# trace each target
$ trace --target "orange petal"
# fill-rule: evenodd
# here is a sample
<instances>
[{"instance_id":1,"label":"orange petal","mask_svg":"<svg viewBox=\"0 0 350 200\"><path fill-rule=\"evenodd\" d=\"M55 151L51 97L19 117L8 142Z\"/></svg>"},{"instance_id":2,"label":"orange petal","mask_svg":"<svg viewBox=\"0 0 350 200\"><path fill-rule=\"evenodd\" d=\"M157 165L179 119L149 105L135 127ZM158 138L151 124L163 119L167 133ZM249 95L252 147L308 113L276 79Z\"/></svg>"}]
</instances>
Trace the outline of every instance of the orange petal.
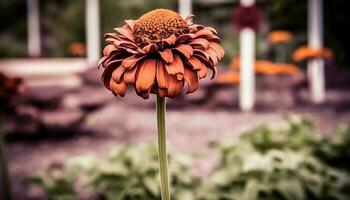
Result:
<instances>
[{"instance_id":1,"label":"orange petal","mask_svg":"<svg viewBox=\"0 0 350 200\"><path fill-rule=\"evenodd\" d=\"M205 51L200 50L198 49L194 49L194 56L203 61L209 61L210 57L208 53Z\"/></svg>"},{"instance_id":2,"label":"orange petal","mask_svg":"<svg viewBox=\"0 0 350 200\"><path fill-rule=\"evenodd\" d=\"M165 64L167 72L172 75L175 75L179 73L183 74L184 72L184 67L180 57L178 55L174 54L174 58L173 62L169 64Z\"/></svg>"},{"instance_id":3,"label":"orange petal","mask_svg":"<svg viewBox=\"0 0 350 200\"><path fill-rule=\"evenodd\" d=\"M175 44L176 38L177 37L173 34L167 38L163 40L166 44L167 42L167 45L171 45Z\"/></svg>"},{"instance_id":4,"label":"orange petal","mask_svg":"<svg viewBox=\"0 0 350 200\"><path fill-rule=\"evenodd\" d=\"M205 49L208 49L209 47L209 41L203 38L197 38L195 39L189 43L191 46L201 46Z\"/></svg>"},{"instance_id":5,"label":"orange petal","mask_svg":"<svg viewBox=\"0 0 350 200\"><path fill-rule=\"evenodd\" d=\"M196 37L194 34L190 33L189 34L185 34L181 35L177 38L175 43L177 44L181 44L185 42L190 39L192 39Z\"/></svg>"},{"instance_id":6,"label":"orange petal","mask_svg":"<svg viewBox=\"0 0 350 200\"><path fill-rule=\"evenodd\" d=\"M147 53L153 53L157 52L157 49L156 45L152 44L150 44L148 45L144 47L143 46L143 50Z\"/></svg>"},{"instance_id":7,"label":"orange petal","mask_svg":"<svg viewBox=\"0 0 350 200\"><path fill-rule=\"evenodd\" d=\"M109 57L105 56L101 58L98 62L97 66L100 67L102 64L103 66L103 64L107 59Z\"/></svg>"},{"instance_id":8,"label":"orange petal","mask_svg":"<svg viewBox=\"0 0 350 200\"><path fill-rule=\"evenodd\" d=\"M170 63L173 62L173 55L171 49L166 49L162 52L160 52L160 55L162 58L166 63Z\"/></svg>"},{"instance_id":9,"label":"orange petal","mask_svg":"<svg viewBox=\"0 0 350 200\"><path fill-rule=\"evenodd\" d=\"M117 48L113 45L107 45L103 50L103 55L109 57L112 52L117 50Z\"/></svg>"},{"instance_id":10,"label":"orange petal","mask_svg":"<svg viewBox=\"0 0 350 200\"><path fill-rule=\"evenodd\" d=\"M126 68L119 66L121 67L119 67L113 71L112 76L112 78L115 82L120 83L122 75L123 75L126 70Z\"/></svg>"},{"instance_id":11,"label":"orange petal","mask_svg":"<svg viewBox=\"0 0 350 200\"><path fill-rule=\"evenodd\" d=\"M187 22L188 22L195 16L191 14L187 16L184 20Z\"/></svg>"},{"instance_id":12,"label":"orange petal","mask_svg":"<svg viewBox=\"0 0 350 200\"><path fill-rule=\"evenodd\" d=\"M211 48L210 47L207 51L208 55L209 55L210 59L211 60L213 65L217 65L219 60L218 57L219 56L216 51Z\"/></svg>"},{"instance_id":13,"label":"orange petal","mask_svg":"<svg viewBox=\"0 0 350 200\"><path fill-rule=\"evenodd\" d=\"M140 64L140 67L139 72L136 79L136 90L140 92L145 92L149 90L154 83L156 74L156 60L152 59L149 59L144 62L145 63Z\"/></svg>"},{"instance_id":14,"label":"orange petal","mask_svg":"<svg viewBox=\"0 0 350 200\"><path fill-rule=\"evenodd\" d=\"M214 49L218 54L220 57L220 58L224 58L223 57L225 53L224 49L218 44L214 42L210 42L210 47Z\"/></svg>"},{"instance_id":15,"label":"orange petal","mask_svg":"<svg viewBox=\"0 0 350 200\"><path fill-rule=\"evenodd\" d=\"M205 78L206 77L208 72L207 73L207 69L205 65L205 63L204 65L201 61L200 64L201 62L200 68L197 72L200 79Z\"/></svg>"},{"instance_id":16,"label":"orange petal","mask_svg":"<svg viewBox=\"0 0 350 200\"><path fill-rule=\"evenodd\" d=\"M118 94L123 97L125 95L127 87L127 85L123 80L119 83L117 83L111 79L110 82L110 87L111 91L115 94Z\"/></svg>"},{"instance_id":17,"label":"orange petal","mask_svg":"<svg viewBox=\"0 0 350 200\"><path fill-rule=\"evenodd\" d=\"M199 83L198 82L198 78L197 73L191 70L186 67L185 68L184 78L188 85L188 89L187 93L191 93L195 91L198 87Z\"/></svg>"},{"instance_id":18,"label":"orange petal","mask_svg":"<svg viewBox=\"0 0 350 200\"><path fill-rule=\"evenodd\" d=\"M169 97L171 97L171 98L176 96L182 92L182 89L183 81L181 81L177 80L176 76L172 75L169 75L168 78L169 81L168 88L167 92Z\"/></svg>"},{"instance_id":19,"label":"orange petal","mask_svg":"<svg viewBox=\"0 0 350 200\"><path fill-rule=\"evenodd\" d=\"M188 60L189 62L192 66L193 69L196 70L200 70L202 65L204 65L199 61L201 60L196 59L198 58L192 57Z\"/></svg>"},{"instance_id":20,"label":"orange petal","mask_svg":"<svg viewBox=\"0 0 350 200\"><path fill-rule=\"evenodd\" d=\"M141 59L145 57L144 55L134 55L132 56L131 56L123 60L122 65L122 66L126 68L130 68L134 66L135 66L136 63Z\"/></svg>"},{"instance_id":21,"label":"orange petal","mask_svg":"<svg viewBox=\"0 0 350 200\"><path fill-rule=\"evenodd\" d=\"M189 45L182 44L178 46L174 49L176 50L182 54L187 58L190 58L193 54L193 50L191 46Z\"/></svg>"},{"instance_id":22,"label":"orange petal","mask_svg":"<svg viewBox=\"0 0 350 200\"><path fill-rule=\"evenodd\" d=\"M125 22L130 28L131 29L133 30L133 28L135 24L134 20L125 20Z\"/></svg>"},{"instance_id":23,"label":"orange petal","mask_svg":"<svg viewBox=\"0 0 350 200\"><path fill-rule=\"evenodd\" d=\"M204 27L204 29L209 30L216 34L217 34L217 31L212 27Z\"/></svg>"},{"instance_id":24,"label":"orange petal","mask_svg":"<svg viewBox=\"0 0 350 200\"><path fill-rule=\"evenodd\" d=\"M136 79L136 75L138 68L139 67L134 67L123 74L125 75L123 76L124 80L127 84L134 84Z\"/></svg>"},{"instance_id":25,"label":"orange petal","mask_svg":"<svg viewBox=\"0 0 350 200\"><path fill-rule=\"evenodd\" d=\"M199 37L212 38L213 33L211 31L206 29L201 29L203 30L200 30L197 32L195 34L196 37Z\"/></svg>"},{"instance_id":26,"label":"orange petal","mask_svg":"<svg viewBox=\"0 0 350 200\"><path fill-rule=\"evenodd\" d=\"M161 88L167 88L168 86L168 82L167 78L168 78L164 63L163 62L158 60L157 63L157 71L156 75L158 86Z\"/></svg>"},{"instance_id":27,"label":"orange petal","mask_svg":"<svg viewBox=\"0 0 350 200\"><path fill-rule=\"evenodd\" d=\"M128 39L132 41L134 41L134 40L131 29L130 28L126 28L125 26L123 27L118 27L113 29Z\"/></svg>"}]
</instances>

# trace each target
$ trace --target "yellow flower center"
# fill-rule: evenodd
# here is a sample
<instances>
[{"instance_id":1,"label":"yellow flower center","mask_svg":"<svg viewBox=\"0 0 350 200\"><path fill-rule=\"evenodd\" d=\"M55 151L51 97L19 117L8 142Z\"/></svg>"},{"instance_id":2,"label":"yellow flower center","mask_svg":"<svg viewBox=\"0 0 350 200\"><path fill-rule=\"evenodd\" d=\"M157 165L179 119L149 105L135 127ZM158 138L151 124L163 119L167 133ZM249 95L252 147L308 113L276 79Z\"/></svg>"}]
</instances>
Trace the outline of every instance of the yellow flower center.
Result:
<instances>
[{"instance_id":1,"label":"yellow flower center","mask_svg":"<svg viewBox=\"0 0 350 200\"><path fill-rule=\"evenodd\" d=\"M173 11L166 9L156 9L145 14L138 19L134 26L133 33L134 38L136 43L140 46L145 46L145 45L153 43L162 39L165 39L174 34L178 36L184 33L188 33L189 31L188 25L181 16L177 13Z\"/></svg>"}]
</instances>

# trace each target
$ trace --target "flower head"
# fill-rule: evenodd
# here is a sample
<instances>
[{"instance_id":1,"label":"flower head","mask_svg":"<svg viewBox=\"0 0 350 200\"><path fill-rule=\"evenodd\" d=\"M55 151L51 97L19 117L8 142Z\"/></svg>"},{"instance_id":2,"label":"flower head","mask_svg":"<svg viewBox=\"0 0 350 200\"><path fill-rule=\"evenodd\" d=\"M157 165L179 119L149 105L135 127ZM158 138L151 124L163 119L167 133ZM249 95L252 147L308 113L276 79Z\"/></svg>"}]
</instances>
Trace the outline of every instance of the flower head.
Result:
<instances>
[{"instance_id":1,"label":"flower head","mask_svg":"<svg viewBox=\"0 0 350 200\"><path fill-rule=\"evenodd\" d=\"M138 95L146 99L149 98L150 93L158 94L162 97L175 97L182 93L185 82L188 84L188 93L194 92L199 86L198 80L207 76L207 67L213 71L212 79L216 73L216 66L224 55L224 49L218 44L220 40L214 28L195 24L189 24L188 21L193 16L189 16L184 19L177 13L173 11L165 9L157 9L143 15L137 20L125 20L126 24L122 27L114 28L115 32L105 34L107 45L104 49L103 53L104 55L98 63L105 69L102 78L107 89L111 90L116 95L125 96L127 85L133 85Z\"/></svg>"}]
</instances>

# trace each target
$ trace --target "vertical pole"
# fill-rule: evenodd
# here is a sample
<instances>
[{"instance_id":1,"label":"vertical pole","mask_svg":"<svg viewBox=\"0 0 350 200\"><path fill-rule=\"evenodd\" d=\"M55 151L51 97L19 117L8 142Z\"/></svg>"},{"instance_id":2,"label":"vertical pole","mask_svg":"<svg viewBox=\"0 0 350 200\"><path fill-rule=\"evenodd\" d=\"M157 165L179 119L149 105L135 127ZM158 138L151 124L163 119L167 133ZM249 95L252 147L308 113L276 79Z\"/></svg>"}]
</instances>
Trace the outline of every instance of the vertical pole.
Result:
<instances>
[{"instance_id":1,"label":"vertical pole","mask_svg":"<svg viewBox=\"0 0 350 200\"><path fill-rule=\"evenodd\" d=\"M239 97L239 104L240 108L244 111L248 111L252 110L255 102L255 74L254 70L255 66L255 33L253 29L249 28L245 28L240 31L240 74ZM250 6L255 3L254 0L241 0L241 4L244 6Z\"/></svg>"},{"instance_id":2,"label":"vertical pole","mask_svg":"<svg viewBox=\"0 0 350 200\"><path fill-rule=\"evenodd\" d=\"M178 1L179 5L179 8L178 8L180 15L184 18L191 14L192 14L192 0L180 0Z\"/></svg>"},{"instance_id":3,"label":"vertical pole","mask_svg":"<svg viewBox=\"0 0 350 200\"><path fill-rule=\"evenodd\" d=\"M85 18L86 20L85 25L86 29L87 51L87 61L89 66L91 67L96 65L100 57L100 25L99 4L99 0L86 0L86 7Z\"/></svg>"},{"instance_id":4,"label":"vertical pole","mask_svg":"<svg viewBox=\"0 0 350 200\"><path fill-rule=\"evenodd\" d=\"M309 0L308 9L308 43L309 47L315 49L319 49L323 47L323 0ZM325 100L325 84L324 61L322 58L319 58L308 61L308 75L310 87L311 96L313 103L323 103Z\"/></svg>"},{"instance_id":5,"label":"vertical pole","mask_svg":"<svg viewBox=\"0 0 350 200\"><path fill-rule=\"evenodd\" d=\"M39 9L39 4L38 0L27 0L27 20L28 48L28 55L31 57L37 57L41 55L41 47L40 30Z\"/></svg>"}]
</instances>

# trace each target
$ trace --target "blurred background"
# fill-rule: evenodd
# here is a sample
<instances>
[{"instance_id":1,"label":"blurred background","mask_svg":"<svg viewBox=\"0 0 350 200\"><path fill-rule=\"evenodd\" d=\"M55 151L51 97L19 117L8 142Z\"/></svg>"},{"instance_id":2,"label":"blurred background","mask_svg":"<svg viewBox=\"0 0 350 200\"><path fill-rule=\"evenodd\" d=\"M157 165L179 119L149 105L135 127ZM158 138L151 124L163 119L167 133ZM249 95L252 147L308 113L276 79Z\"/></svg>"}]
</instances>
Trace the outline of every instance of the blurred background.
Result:
<instances>
[{"instance_id":1,"label":"blurred background","mask_svg":"<svg viewBox=\"0 0 350 200\"><path fill-rule=\"evenodd\" d=\"M350 149L350 62L349 56L350 52L347 8L346 1L298 0L257 0L247 6L248 0L131 0L0 0L0 73L10 77L18 77L24 86L7 107L1 106L6 152L12 185L12 192L14 200L41 199L98 199L117 200L160 199L158 183L156 137L155 99L151 98L146 101L136 96L131 88L124 98L115 97L105 89L100 78L102 69L98 70L96 65L105 43L102 35L122 25L125 19L136 19L145 13L156 8L167 8L185 14L194 14L193 22L213 27L217 30L226 53L216 80L201 79L199 91L190 95L182 95L168 101L167 122L173 199L192 200L319 199L350 199L349 165ZM244 29L252 30L254 38L250 53L255 54L253 62L253 74L247 78L240 68L244 69L244 56L240 46ZM4 90L6 81L1 80L0 101L11 90ZM255 86L249 89L243 85L250 83ZM312 64L316 59L322 65ZM246 89L248 96L242 97Z\"/></svg>"}]
</instances>

